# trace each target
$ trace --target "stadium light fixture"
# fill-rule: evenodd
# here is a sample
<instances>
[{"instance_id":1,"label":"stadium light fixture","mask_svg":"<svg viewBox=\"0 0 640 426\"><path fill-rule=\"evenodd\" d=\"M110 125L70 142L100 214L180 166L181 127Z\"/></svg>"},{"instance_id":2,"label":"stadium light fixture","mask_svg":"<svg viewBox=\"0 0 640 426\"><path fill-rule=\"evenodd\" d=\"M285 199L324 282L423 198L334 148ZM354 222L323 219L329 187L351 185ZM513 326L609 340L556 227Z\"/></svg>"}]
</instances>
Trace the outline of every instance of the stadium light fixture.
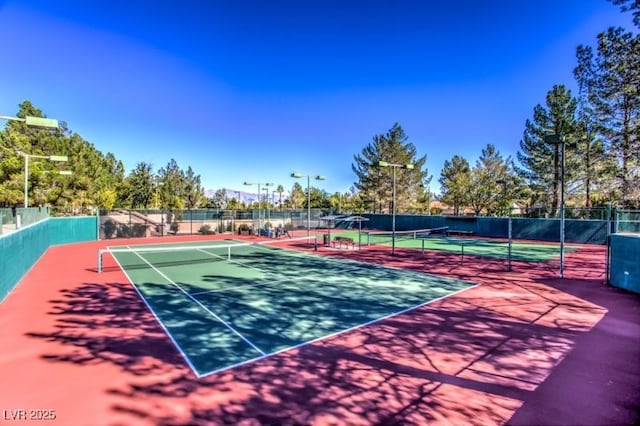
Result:
<instances>
[{"instance_id":1,"label":"stadium light fixture","mask_svg":"<svg viewBox=\"0 0 640 426\"><path fill-rule=\"evenodd\" d=\"M12 121L17 121L24 122L27 126L31 127L49 129L59 129L59 124L58 120L47 118L37 117L31 116L27 116L23 118L17 117L0 115L0 119Z\"/></svg>"},{"instance_id":2,"label":"stadium light fixture","mask_svg":"<svg viewBox=\"0 0 640 426\"><path fill-rule=\"evenodd\" d=\"M293 178L300 178L307 177L307 214L308 212L307 219L307 237L311 236L310 235L310 221L311 217L310 196L310 180L312 175L308 174L307 175L296 172L292 172L290 176ZM314 176L314 180L326 180L325 176L318 175Z\"/></svg>"},{"instance_id":3,"label":"stadium light fixture","mask_svg":"<svg viewBox=\"0 0 640 426\"><path fill-rule=\"evenodd\" d=\"M379 161L375 164L379 167L390 167L393 169L392 204L392 256L396 255L395 254L395 248L396 218L396 169L400 168L410 170L414 169L414 165L410 163L406 164L399 164L391 163L384 161Z\"/></svg>"},{"instance_id":4,"label":"stadium light fixture","mask_svg":"<svg viewBox=\"0 0 640 426\"><path fill-rule=\"evenodd\" d=\"M30 127L48 129L59 129L59 124L58 120L47 118L28 116L23 118L10 116L0 115L0 119L11 121L18 121L23 122ZM29 158L34 158L47 159L51 161L64 162L68 161L68 157L58 155L44 156L32 155L19 151L17 152L25 158L24 181L24 207L28 208L28 168Z\"/></svg>"}]
</instances>

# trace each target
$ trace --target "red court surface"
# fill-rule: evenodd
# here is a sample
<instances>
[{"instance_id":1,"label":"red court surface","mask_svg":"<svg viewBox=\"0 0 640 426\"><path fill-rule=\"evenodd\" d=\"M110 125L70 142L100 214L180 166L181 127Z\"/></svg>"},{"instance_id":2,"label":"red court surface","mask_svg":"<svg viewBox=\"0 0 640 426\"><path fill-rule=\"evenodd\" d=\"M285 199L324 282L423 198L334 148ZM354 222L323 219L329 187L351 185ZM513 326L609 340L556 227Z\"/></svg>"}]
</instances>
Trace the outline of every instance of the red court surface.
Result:
<instances>
[{"instance_id":1,"label":"red court surface","mask_svg":"<svg viewBox=\"0 0 640 426\"><path fill-rule=\"evenodd\" d=\"M80 425L272 424L336 424L533 425L589 425L636 424L640 418L640 297L604 284L604 247L587 246L566 256L565 279L558 278L557 261L551 265L513 262L513 272L505 272L504 261L467 257L461 266L459 256L443 253L420 254L401 249L391 258L388 248L369 247L360 251L320 247L320 253L433 273L473 281L481 285L378 323L227 371L197 379L120 270L96 274L97 249L110 244L151 243L155 239L84 243L50 248L0 306L0 424L25 424L17 416L53 416L56 420L39 420L41 424Z\"/></svg>"}]
</instances>

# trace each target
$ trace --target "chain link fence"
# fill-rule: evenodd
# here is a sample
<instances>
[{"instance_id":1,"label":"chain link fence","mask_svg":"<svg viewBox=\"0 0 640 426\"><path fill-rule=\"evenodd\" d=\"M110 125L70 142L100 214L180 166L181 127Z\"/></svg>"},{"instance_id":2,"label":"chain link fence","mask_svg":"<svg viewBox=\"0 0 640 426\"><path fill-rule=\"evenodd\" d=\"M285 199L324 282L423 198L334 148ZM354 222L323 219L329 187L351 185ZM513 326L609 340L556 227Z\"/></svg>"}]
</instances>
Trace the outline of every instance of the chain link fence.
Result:
<instances>
[{"instance_id":1,"label":"chain link fence","mask_svg":"<svg viewBox=\"0 0 640 426\"><path fill-rule=\"evenodd\" d=\"M11 233L21 228L45 219L49 217L50 211L48 207L32 207L30 208L0 208L0 235Z\"/></svg>"},{"instance_id":2,"label":"chain link fence","mask_svg":"<svg viewBox=\"0 0 640 426\"><path fill-rule=\"evenodd\" d=\"M293 210L273 210L269 209L239 210L204 209L180 210L137 210L115 209L113 210L99 210L100 239L166 236L175 235L218 234L222 233L251 235L264 234L277 227L282 227L287 230L305 229L309 226L312 230L322 225L320 218L328 211L321 209L311 209L310 220L307 209Z\"/></svg>"}]
</instances>

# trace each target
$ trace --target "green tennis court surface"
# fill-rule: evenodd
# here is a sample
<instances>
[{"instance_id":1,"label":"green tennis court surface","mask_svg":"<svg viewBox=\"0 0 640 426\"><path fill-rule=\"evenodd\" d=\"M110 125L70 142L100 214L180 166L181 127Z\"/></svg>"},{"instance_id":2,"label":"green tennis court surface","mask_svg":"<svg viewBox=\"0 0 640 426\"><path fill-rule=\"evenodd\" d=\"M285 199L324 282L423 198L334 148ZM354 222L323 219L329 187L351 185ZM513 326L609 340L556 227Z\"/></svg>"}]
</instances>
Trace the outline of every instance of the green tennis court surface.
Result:
<instances>
[{"instance_id":1,"label":"green tennis court surface","mask_svg":"<svg viewBox=\"0 0 640 426\"><path fill-rule=\"evenodd\" d=\"M197 245L183 250L145 252L145 247L137 247L132 251L112 252L114 257L196 374L202 376L295 347L405 311L470 287L472 283L375 265L335 259L269 245L243 244L229 249L227 244L203 248Z\"/></svg>"},{"instance_id":2,"label":"green tennis court surface","mask_svg":"<svg viewBox=\"0 0 640 426\"><path fill-rule=\"evenodd\" d=\"M471 255L506 259L508 255L508 241L503 241L463 237L444 237L438 236L413 238L399 233L396 237L396 247L430 250L460 253L464 249L464 255ZM555 257L559 257L559 244L544 244L531 242L513 241L511 255L512 259L531 262L546 262ZM368 234L364 232L360 235L361 244L392 245L391 235L387 233L381 234L372 233ZM335 234L350 237L357 242L359 237L357 231L340 231ZM564 252L576 251L575 247L565 245Z\"/></svg>"}]
</instances>

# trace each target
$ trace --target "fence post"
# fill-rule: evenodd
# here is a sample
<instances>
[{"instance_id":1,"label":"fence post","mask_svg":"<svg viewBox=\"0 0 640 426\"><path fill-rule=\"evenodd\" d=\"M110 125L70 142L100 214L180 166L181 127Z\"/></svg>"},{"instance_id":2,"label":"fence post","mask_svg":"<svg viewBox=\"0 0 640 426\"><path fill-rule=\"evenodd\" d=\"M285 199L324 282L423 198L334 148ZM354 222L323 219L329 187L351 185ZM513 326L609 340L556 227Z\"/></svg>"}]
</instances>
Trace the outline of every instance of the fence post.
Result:
<instances>
[{"instance_id":1,"label":"fence post","mask_svg":"<svg viewBox=\"0 0 640 426\"><path fill-rule=\"evenodd\" d=\"M606 238L605 245L606 243L605 258L605 283L610 285L610 251L611 249L610 238L612 226L612 207L609 203L606 210Z\"/></svg>"}]
</instances>

